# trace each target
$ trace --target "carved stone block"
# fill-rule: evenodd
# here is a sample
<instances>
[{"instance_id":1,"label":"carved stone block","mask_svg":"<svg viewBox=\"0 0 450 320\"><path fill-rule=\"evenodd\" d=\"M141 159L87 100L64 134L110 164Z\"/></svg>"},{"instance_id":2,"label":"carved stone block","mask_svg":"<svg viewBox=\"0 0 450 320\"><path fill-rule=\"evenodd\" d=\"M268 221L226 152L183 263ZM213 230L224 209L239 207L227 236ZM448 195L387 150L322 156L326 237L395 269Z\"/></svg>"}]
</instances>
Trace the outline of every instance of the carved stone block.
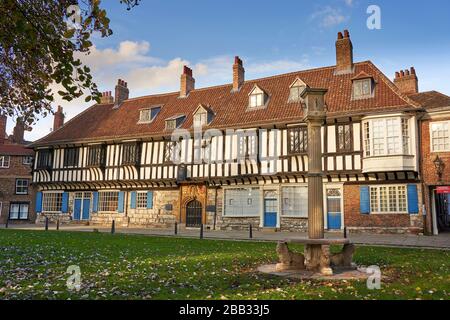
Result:
<instances>
[{"instance_id":1,"label":"carved stone block","mask_svg":"<svg viewBox=\"0 0 450 320\"><path fill-rule=\"evenodd\" d=\"M343 248L342 252L332 255L331 260L330 258L331 264L331 266L338 267L352 267L353 255L355 251L355 246L352 244L345 244Z\"/></svg>"},{"instance_id":2,"label":"carved stone block","mask_svg":"<svg viewBox=\"0 0 450 320\"><path fill-rule=\"evenodd\" d=\"M288 246L286 242L279 242L277 246L277 252L280 262L276 266L276 271L281 272L285 271L300 270L305 270L305 257L301 254L295 253L289 250Z\"/></svg>"}]
</instances>

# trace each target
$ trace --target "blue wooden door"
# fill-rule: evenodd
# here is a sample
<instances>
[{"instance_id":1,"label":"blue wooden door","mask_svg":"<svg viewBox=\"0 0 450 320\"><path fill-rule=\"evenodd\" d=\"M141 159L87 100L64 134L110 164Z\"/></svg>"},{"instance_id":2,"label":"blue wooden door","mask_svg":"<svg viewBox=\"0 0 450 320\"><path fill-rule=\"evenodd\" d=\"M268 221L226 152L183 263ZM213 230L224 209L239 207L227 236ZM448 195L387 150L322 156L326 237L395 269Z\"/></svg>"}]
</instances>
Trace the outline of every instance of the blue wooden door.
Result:
<instances>
[{"instance_id":1,"label":"blue wooden door","mask_svg":"<svg viewBox=\"0 0 450 320\"><path fill-rule=\"evenodd\" d=\"M341 230L342 226L341 217L342 216L341 209L341 196L336 194L338 194L337 192L335 193L328 194L327 199L327 219L328 229L331 230Z\"/></svg>"},{"instance_id":2,"label":"blue wooden door","mask_svg":"<svg viewBox=\"0 0 450 320\"><path fill-rule=\"evenodd\" d=\"M82 220L89 220L90 216L90 199L84 199L83 201L83 205Z\"/></svg>"},{"instance_id":3,"label":"blue wooden door","mask_svg":"<svg viewBox=\"0 0 450 320\"><path fill-rule=\"evenodd\" d=\"M265 199L264 208L264 227L271 228L276 228L277 226L278 203L277 199Z\"/></svg>"},{"instance_id":4,"label":"blue wooden door","mask_svg":"<svg viewBox=\"0 0 450 320\"><path fill-rule=\"evenodd\" d=\"M74 220L81 220L82 202L82 200L80 199L75 199L74 202L74 211L73 216Z\"/></svg>"}]
</instances>

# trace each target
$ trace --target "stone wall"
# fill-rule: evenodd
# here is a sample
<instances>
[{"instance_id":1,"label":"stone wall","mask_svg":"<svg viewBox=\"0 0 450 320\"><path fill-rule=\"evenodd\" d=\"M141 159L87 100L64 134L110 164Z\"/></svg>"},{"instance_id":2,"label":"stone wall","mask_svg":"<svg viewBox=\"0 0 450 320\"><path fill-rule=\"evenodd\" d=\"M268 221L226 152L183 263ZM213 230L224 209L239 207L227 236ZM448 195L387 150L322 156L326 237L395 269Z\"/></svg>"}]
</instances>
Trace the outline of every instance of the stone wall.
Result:
<instances>
[{"instance_id":1,"label":"stone wall","mask_svg":"<svg viewBox=\"0 0 450 320\"><path fill-rule=\"evenodd\" d=\"M127 197L125 213L92 213L90 223L93 225L111 225L114 219L117 227L136 227L159 228L164 228L173 226L176 221L180 206L179 201L179 192L177 188L176 190L153 190L153 209L130 209L131 196L131 192L127 192ZM166 210L166 205L168 204L172 205L172 210Z\"/></svg>"}]
</instances>

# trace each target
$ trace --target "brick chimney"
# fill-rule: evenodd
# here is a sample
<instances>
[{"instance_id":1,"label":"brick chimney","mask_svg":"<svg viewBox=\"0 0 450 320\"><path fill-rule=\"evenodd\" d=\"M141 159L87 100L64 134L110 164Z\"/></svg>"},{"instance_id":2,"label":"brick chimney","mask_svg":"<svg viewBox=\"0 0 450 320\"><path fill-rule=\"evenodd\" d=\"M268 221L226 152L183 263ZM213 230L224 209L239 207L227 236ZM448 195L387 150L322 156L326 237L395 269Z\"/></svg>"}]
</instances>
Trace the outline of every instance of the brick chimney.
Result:
<instances>
[{"instance_id":1,"label":"brick chimney","mask_svg":"<svg viewBox=\"0 0 450 320\"><path fill-rule=\"evenodd\" d=\"M121 79L119 79L117 84L115 87L115 95L114 99L115 103L115 106L118 107L122 104L122 102L128 99L129 97L129 90L127 86L127 82L126 82Z\"/></svg>"},{"instance_id":2,"label":"brick chimney","mask_svg":"<svg viewBox=\"0 0 450 320\"><path fill-rule=\"evenodd\" d=\"M24 142L24 138L25 126L21 118L17 118L15 128L14 126L13 133L13 142L19 144L23 144Z\"/></svg>"},{"instance_id":3,"label":"brick chimney","mask_svg":"<svg viewBox=\"0 0 450 320\"><path fill-rule=\"evenodd\" d=\"M55 131L61 128L64 124L64 120L65 116L63 112L63 108L60 106L58 106L58 108L54 115L54 118L53 131Z\"/></svg>"},{"instance_id":4,"label":"brick chimney","mask_svg":"<svg viewBox=\"0 0 450 320\"><path fill-rule=\"evenodd\" d=\"M245 79L245 69L244 69L242 60L237 56L236 55L233 67L233 91L235 92L239 91L240 87L244 83Z\"/></svg>"},{"instance_id":5,"label":"brick chimney","mask_svg":"<svg viewBox=\"0 0 450 320\"><path fill-rule=\"evenodd\" d=\"M194 90L195 88L195 80L192 75L192 69L186 66L183 67L183 72L181 76L180 93L180 97L187 97L190 91Z\"/></svg>"},{"instance_id":6,"label":"brick chimney","mask_svg":"<svg viewBox=\"0 0 450 320\"><path fill-rule=\"evenodd\" d=\"M336 74L345 74L353 72L353 46L350 37L349 31L345 30L343 35L341 31L338 34L338 38L336 42Z\"/></svg>"},{"instance_id":7,"label":"brick chimney","mask_svg":"<svg viewBox=\"0 0 450 320\"><path fill-rule=\"evenodd\" d=\"M0 144L4 144L5 143L6 135L7 117L8 116L0 114Z\"/></svg>"},{"instance_id":8,"label":"brick chimney","mask_svg":"<svg viewBox=\"0 0 450 320\"><path fill-rule=\"evenodd\" d=\"M113 104L114 102L114 97L112 95L111 91L106 91L108 92L103 92L100 100L100 104Z\"/></svg>"},{"instance_id":9,"label":"brick chimney","mask_svg":"<svg viewBox=\"0 0 450 320\"><path fill-rule=\"evenodd\" d=\"M418 78L414 67L411 67L410 70L402 70L398 72L396 72L394 82L395 84L403 94L414 94L419 92L418 83Z\"/></svg>"}]
</instances>

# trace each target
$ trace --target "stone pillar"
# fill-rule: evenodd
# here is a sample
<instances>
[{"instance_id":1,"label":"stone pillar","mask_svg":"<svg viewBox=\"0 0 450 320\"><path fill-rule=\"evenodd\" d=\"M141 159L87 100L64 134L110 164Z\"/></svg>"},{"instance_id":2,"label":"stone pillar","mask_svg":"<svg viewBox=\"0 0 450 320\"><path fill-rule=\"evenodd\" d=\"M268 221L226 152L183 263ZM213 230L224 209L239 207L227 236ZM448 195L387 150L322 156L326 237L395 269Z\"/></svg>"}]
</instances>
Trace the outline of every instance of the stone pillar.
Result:
<instances>
[{"instance_id":1,"label":"stone pillar","mask_svg":"<svg viewBox=\"0 0 450 320\"><path fill-rule=\"evenodd\" d=\"M307 88L302 95L305 101L306 108L305 111L305 120L308 125L308 156L309 160L308 177L308 234L310 239L324 239L324 220L323 197L323 180L322 157L322 144L321 129L326 119L324 96L327 90L323 89L315 89ZM323 251L322 245L306 245L305 252L305 265L308 270L320 271Z\"/></svg>"}]
</instances>

